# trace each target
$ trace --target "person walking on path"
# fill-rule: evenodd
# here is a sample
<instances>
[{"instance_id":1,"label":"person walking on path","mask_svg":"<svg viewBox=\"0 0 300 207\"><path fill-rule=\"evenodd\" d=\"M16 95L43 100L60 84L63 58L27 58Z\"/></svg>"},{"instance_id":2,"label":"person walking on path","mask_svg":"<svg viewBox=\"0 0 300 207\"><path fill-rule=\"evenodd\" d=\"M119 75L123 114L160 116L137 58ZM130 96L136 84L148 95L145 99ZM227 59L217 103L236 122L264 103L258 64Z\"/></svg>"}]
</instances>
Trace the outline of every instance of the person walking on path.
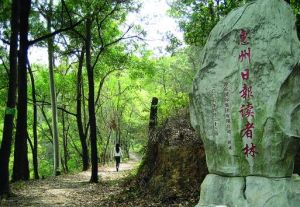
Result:
<instances>
[{"instance_id":1,"label":"person walking on path","mask_svg":"<svg viewBox=\"0 0 300 207\"><path fill-rule=\"evenodd\" d=\"M116 162L116 171L118 172L119 171L119 167L122 153L121 148L119 144L116 144L115 150L115 154L114 154Z\"/></svg>"}]
</instances>

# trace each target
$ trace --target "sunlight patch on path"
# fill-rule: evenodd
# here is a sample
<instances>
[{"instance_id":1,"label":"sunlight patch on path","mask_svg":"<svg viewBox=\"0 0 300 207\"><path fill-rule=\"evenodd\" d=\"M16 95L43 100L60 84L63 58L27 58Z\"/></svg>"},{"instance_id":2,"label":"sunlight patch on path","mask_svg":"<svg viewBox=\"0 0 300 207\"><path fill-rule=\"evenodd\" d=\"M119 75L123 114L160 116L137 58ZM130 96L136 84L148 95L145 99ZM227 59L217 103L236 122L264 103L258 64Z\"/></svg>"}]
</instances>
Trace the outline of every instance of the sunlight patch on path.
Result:
<instances>
[{"instance_id":1,"label":"sunlight patch on path","mask_svg":"<svg viewBox=\"0 0 300 207\"><path fill-rule=\"evenodd\" d=\"M95 184L93 183L89 183L91 172L90 171L82 172L72 175L64 175L56 177L52 177L42 180L32 180L27 182L13 183L12 188L13 191L18 197L13 197L3 201L0 203L0 207L39 206L43 207L58 206L105 206L106 200L112 196L122 191L118 181L119 180L126 177L132 170L138 166L140 160L136 157L132 157L128 162L121 163L119 172L116 172L115 165L113 164L99 167L99 183Z\"/></svg>"}]
</instances>

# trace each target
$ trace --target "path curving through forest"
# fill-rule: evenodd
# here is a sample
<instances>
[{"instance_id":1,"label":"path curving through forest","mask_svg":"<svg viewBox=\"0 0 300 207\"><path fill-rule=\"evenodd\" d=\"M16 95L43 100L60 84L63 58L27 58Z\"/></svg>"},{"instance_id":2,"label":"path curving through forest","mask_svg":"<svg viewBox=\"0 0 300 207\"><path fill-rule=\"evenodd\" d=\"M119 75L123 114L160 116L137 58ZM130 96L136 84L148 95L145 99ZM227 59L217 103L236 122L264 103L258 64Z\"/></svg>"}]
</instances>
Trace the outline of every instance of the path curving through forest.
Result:
<instances>
[{"instance_id":1,"label":"path curving through forest","mask_svg":"<svg viewBox=\"0 0 300 207\"><path fill-rule=\"evenodd\" d=\"M1 201L0 206L14 207L31 206L44 207L65 206L63 207L72 206L118 206L117 201L118 196L124 189L120 184L138 165L140 160L136 155L132 154L130 160L124 163L121 163L119 172L117 173L114 165L99 167L99 178L100 182L96 184L92 184L88 182L91 175L91 171L82 172L72 175L65 175L38 180L33 180L26 182L21 182L13 183L11 186L13 193L17 195Z\"/></svg>"}]
</instances>

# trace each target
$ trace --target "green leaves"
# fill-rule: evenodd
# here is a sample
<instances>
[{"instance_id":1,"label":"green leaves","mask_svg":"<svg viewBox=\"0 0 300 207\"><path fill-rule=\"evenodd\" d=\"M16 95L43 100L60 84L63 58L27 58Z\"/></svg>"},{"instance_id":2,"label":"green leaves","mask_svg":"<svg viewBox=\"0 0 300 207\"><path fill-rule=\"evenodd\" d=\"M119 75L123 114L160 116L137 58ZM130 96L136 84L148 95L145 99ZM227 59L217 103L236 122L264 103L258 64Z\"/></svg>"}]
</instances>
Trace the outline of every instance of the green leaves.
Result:
<instances>
[{"instance_id":1,"label":"green leaves","mask_svg":"<svg viewBox=\"0 0 300 207\"><path fill-rule=\"evenodd\" d=\"M184 38L187 44L200 46L204 45L212 28L216 25L220 18L227 14L229 11L238 6L243 2L238 0L230 1L229 6L226 2L228 1L216 1L210 0L206 1L202 0L190 0L186 1L176 0L171 3L171 9L170 13L173 17L178 19L180 28L184 31Z\"/></svg>"},{"instance_id":2,"label":"green leaves","mask_svg":"<svg viewBox=\"0 0 300 207\"><path fill-rule=\"evenodd\" d=\"M231 10L244 4L246 2L242 0L233 0L229 1L227 0L223 1L215 0L173 0L171 6L170 15L179 20L179 24L180 28L184 31L184 39L186 43L190 45L203 46L205 43L211 30L221 18L228 14ZM290 2L296 16L300 10L300 1L296 0L291 0Z\"/></svg>"},{"instance_id":3,"label":"green leaves","mask_svg":"<svg viewBox=\"0 0 300 207\"><path fill-rule=\"evenodd\" d=\"M131 145L136 145L139 151L147 141L148 131L150 102L153 96L157 96L159 100L159 119L160 123L175 111L188 104L188 93L195 71L191 50L183 49L178 49L182 43L171 34L167 34L171 44L168 50L173 53L172 57L153 58L153 51L146 51L135 38L127 38L142 34L141 29L133 25L128 27L123 24L129 11L137 9L137 2L131 4L131 1L108 1L104 0L94 1L65 0L59 1L53 6L52 31L63 28L89 16L93 21L91 33L92 37L92 63L94 67L95 89L95 99L99 94L99 100L96 104L98 134L102 136L98 143L102 147L99 154L103 153L103 149L109 138L116 139L115 131L110 136L111 130L108 124L115 119L122 142ZM80 24L74 29L54 36L54 46L55 66L54 70L57 95L58 111L58 123L60 138L64 134L68 140L68 150L71 157L69 163L72 171L80 167L80 142L74 113L76 109L76 93L78 58L85 41L84 32L84 25ZM43 175L51 174L52 151L51 136L51 117L49 85L49 72L47 66L33 63L31 67L34 73L36 92L38 104L38 125L40 169ZM47 1L34 1L30 18L30 38L34 39L43 36L47 33L46 24L46 18L49 12ZM201 20L208 24L211 20L207 15L210 11L207 4L197 1L178 1L178 11L172 9L172 14L180 18L185 17L185 5L199 12L190 16L196 21ZM0 64L0 116L3 117L5 110L6 87L8 83L7 73L4 64ZM87 99L88 95L85 63L83 63L82 94L82 114L85 130L88 129L88 118ZM0 1L0 29L9 35L9 24L6 9L10 9L9 0ZM187 23L181 22L184 28L190 30L191 39L198 36ZM72 116L64 111L65 125L65 130L62 126L62 109L73 112ZM7 48L3 47L0 52L0 56L5 60ZM28 102L29 110L28 114L32 113L32 100ZM28 119L29 128L33 122L33 118L29 114ZM46 41L41 41L38 46L46 48ZM32 89L28 86L29 98ZM6 38L2 31L0 38ZM205 34L198 38L205 39ZM28 134L32 137L31 130ZM215 6L210 2L211 7Z\"/></svg>"}]
</instances>

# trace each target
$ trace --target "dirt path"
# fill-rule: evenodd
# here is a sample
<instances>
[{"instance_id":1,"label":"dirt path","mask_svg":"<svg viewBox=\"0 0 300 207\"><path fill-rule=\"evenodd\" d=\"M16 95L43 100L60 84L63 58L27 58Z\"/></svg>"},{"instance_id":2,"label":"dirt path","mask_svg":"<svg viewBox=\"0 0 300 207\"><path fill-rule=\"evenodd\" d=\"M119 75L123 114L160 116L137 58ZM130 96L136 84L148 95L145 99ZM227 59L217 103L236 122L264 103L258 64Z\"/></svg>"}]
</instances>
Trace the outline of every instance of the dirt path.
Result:
<instances>
[{"instance_id":1,"label":"dirt path","mask_svg":"<svg viewBox=\"0 0 300 207\"><path fill-rule=\"evenodd\" d=\"M1 201L0 206L7 206L11 207L28 206L48 207L59 206L91 206L89 207L98 206L118 206L116 203L116 199L123 189L120 185L120 182L129 175L132 170L138 166L139 162L138 158L132 155L132 159L125 163L121 163L119 172L116 172L115 166L99 167L99 178L100 182L96 184L91 184L88 182L90 178L90 172L83 172L73 175L64 175L56 177L51 177L41 180L33 180L26 182L13 183L11 187L13 192L18 196L12 197L6 200Z\"/></svg>"}]
</instances>

